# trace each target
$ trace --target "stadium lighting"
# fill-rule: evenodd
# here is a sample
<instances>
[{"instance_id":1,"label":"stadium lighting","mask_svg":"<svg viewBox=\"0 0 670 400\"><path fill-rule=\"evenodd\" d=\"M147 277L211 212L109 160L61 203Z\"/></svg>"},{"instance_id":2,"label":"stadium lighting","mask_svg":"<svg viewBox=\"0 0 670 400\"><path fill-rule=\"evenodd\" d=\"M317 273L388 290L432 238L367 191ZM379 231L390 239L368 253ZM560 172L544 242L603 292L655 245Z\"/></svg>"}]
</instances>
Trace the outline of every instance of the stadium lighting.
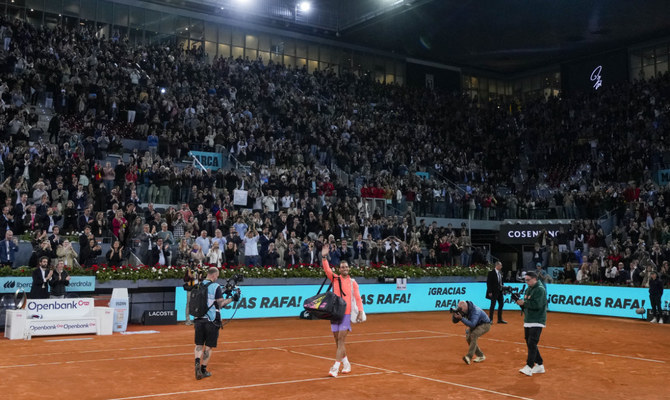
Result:
<instances>
[{"instance_id":1,"label":"stadium lighting","mask_svg":"<svg viewBox=\"0 0 670 400\"><path fill-rule=\"evenodd\" d=\"M302 1L298 4L298 8L301 12L305 12L306 13L310 11L311 7L311 2L307 1Z\"/></svg>"}]
</instances>

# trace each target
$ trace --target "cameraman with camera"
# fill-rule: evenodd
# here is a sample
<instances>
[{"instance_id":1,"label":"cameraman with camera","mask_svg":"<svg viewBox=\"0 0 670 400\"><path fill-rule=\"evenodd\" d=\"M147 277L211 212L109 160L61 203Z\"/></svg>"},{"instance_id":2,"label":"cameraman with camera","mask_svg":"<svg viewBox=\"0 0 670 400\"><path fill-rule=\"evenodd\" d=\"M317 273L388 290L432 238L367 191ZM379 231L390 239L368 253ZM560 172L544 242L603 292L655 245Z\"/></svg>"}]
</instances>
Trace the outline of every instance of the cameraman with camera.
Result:
<instances>
[{"instance_id":1,"label":"cameraman with camera","mask_svg":"<svg viewBox=\"0 0 670 400\"><path fill-rule=\"evenodd\" d=\"M463 357L463 361L470 366L471 361L478 362L483 362L486 358L477 343L479 337L483 335L489 331L492 323L484 311L469 301L459 301L457 309L451 308L453 323L463 322L468 328L466 331L466 339L469 345L469 349L467 355ZM474 359L472 357L476 355Z\"/></svg>"},{"instance_id":2,"label":"cameraman with camera","mask_svg":"<svg viewBox=\"0 0 670 400\"><path fill-rule=\"evenodd\" d=\"M537 274L533 271L528 271L525 277L525 281L528 286L523 298L515 301L522 309L524 313L524 332L528 350L527 364L518 371L528 376L539 373L545 373L545 369L543 365L543 360L538 349L538 345L541 333L546 324L547 312L547 296L545 288L539 280Z\"/></svg>"},{"instance_id":3,"label":"cameraman with camera","mask_svg":"<svg viewBox=\"0 0 670 400\"><path fill-rule=\"evenodd\" d=\"M207 304L208 308L205 316L200 318L195 318L195 375L198 380L212 375L207 369L211 354L211 350L217 346L219 331L221 324L221 318L219 310L223 307L235 301L239 300L240 293L238 289L232 296L225 299L223 297L224 289L215 282L219 277L219 270L215 267L210 267L207 271L207 275L202 284L207 285Z\"/></svg>"}]
</instances>

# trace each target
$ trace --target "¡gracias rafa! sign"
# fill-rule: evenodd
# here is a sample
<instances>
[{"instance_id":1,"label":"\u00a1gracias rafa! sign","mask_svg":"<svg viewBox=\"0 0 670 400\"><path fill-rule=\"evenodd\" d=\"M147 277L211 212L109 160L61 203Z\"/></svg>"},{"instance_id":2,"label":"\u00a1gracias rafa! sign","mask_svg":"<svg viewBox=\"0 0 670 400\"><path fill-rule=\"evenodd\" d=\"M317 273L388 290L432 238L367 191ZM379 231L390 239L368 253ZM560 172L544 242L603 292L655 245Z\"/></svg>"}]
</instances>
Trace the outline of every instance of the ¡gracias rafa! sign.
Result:
<instances>
[{"instance_id":1,"label":"\u00a1gracias rafa! sign","mask_svg":"<svg viewBox=\"0 0 670 400\"><path fill-rule=\"evenodd\" d=\"M413 283L409 282L406 290L398 291L395 284L360 284L360 291L366 313L415 312L448 310L451 306L456 306L459 300L468 300L487 310L491 302L485 298L486 284L481 282L471 283ZM649 308L648 289L640 288L631 288L549 284L548 289L548 302L550 311L638 318L635 308ZM303 310L302 302L316 293L320 285L300 285L290 286L278 285L276 286L247 286L242 289L243 295L237 306L236 318L255 318L296 316ZM180 321L185 319L186 292L179 286L176 290L175 307ZM221 310L222 319L230 318L233 314L235 303ZM518 306L511 302L510 296L505 296L504 309L519 310ZM507 284L513 288L522 295L526 288L520 284ZM670 291L666 291L663 301L666 306L670 300Z\"/></svg>"}]
</instances>

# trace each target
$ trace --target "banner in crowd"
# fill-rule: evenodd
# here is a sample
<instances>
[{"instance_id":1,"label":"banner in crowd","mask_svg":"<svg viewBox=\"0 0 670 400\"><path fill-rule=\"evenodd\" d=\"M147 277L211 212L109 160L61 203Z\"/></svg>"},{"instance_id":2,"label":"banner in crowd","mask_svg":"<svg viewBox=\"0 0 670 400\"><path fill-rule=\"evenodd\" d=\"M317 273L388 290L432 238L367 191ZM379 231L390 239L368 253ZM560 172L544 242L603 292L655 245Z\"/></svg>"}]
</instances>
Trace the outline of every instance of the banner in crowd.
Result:
<instances>
[{"instance_id":1,"label":"banner in crowd","mask_svg":"<svg viewBox=\"0 0 670 400\"><path fill-rule=\"evenodd\" d=\"M207 169L213 170L215 171L221 168L223 164L223 159L221 153L206 152L194 151L190 151L190 155L197 158L200 163Z\"/></svg>"},{"instance_id":2,"label":"banner in crowd","mask_svg":"<svg viewBox=\"0 0 670 400\"><path fill-rule=\"evenodd\" d=\"M372 314L377 313L435 311L447 311L451 307L456 307L459 300L469 300L487 311L491 302L485 298L486 283L474 283L408 283L405 290L398 290L396 284L361 284L360 291L366 313ZM599 315L633 318L641 318L635 311L638 308L650 308L648 289L604 286L547 284L549 311ZM316 294L320 285L279 285L275 286L252 286L242 287L243 296L240 301L234 318L296 317L303 309L302 305L304 300ZM186 291L179 287L176 290L175 306L180 321L185 319ZM518 306L511 302L510 295L505 295L504 310L519 310ZM519 294L523 294L526 289L525 285L514 283L506 284ZM234 303L221 311L222 319L231 318ZM670 301L670 291L666 291L662 301L663 308L667 308Z\"/></svg>"},{"instance_id":3,"label":"banner in crowd","mask_svg":"<svg viewBox=\"0 0 670 400\"><path fill-rule=\"evenodd\" d=\"M662 170L658 170L657 177L657 183L662 186L664 186L670 183L670 169L666 169Z\"/></svg>"},{"instance_id":4,"label":"banner in crowd","mask_svg":"<svg viewBox=\"0 0 670 400\"><path fill-rule=\"evenodd\" d=\"M39 316L39 318L54 319L84 317L93 315L94 307L94 302L93 298L74 298L70 299L42 299L28 300L26 307L26 311L30 314Z\"/></svg>"},{"instance_id":5,"label":"banner in crowd","mask_svg":"<svg viewBox=\"0 0 670 400\"><path fill-rule=\"evenodd\" d=\"M554 238L558 235L560 227L563 226L567 229L569 225L551 224L501 224L499 232L499 241L504 244L533 244L536 242L536 238L541 234L543 230L547 230L548 238Z\"/></svg>"},{"instance_id":6,"label":"banner in crowd","mask_svg":"<svg viewBox=\"0 0 670 400\"><path fill-rule=\"evenodd\" d=\"M238 189L234 190L233 204L246 207L247 206L248 198L248 191L244 190L236 190Z\"/></svg>"},{"instance_id":7,"label":"banner in crowd","mask_svg":"<svg viewBox=\"0 0 670 400\"><path fill-rule=\"evenodd\" d=\"M415 172L415 175L422 179L422 180L426 180L430 179L430 173L426 172Z\"/></svg>"},{"instance_id":8,"label":"banner in crowd","mask_svg":"<svg viewBox=\"0 0 670 400\"><path fill-rule=\"evenodd\" d=\"M29 292L32 286L32 277L0 277L0 293L14 293L19 289ZM66 292L91 292L95 291L95 277L91 276L71 276L70 284L66 288Z\"/></svg>"}]
</instances>

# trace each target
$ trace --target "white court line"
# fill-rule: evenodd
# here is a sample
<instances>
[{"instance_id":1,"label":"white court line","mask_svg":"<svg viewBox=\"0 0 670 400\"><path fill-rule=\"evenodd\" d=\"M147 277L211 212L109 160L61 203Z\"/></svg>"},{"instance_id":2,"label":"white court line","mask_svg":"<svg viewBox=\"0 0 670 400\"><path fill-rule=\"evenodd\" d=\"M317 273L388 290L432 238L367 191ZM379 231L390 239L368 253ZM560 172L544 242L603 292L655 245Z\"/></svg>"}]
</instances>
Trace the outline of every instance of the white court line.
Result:
<instances>
[{"instance_id":1,"label":"white court line","mask_svg":"<svg viewBox=\"0 0 670 400\"><path fill-rule=\"evenodd\" d=\"M320 356L302 352L294 351L293 350L276 347L273 349L290 353L302 355L332 361L332 357L328 357ZM383 368L371 366L363 364L351 362L351 364L367 368L380 370L387 373L397 373L399 372Z\"/></svg>"},{"instance_id":2,"label":"white court line","mask_svg":"<svg viewBox=\"0 0 670 400\"><path fill-rule=\"evenodd\" d=\"M94 338L72 338L68 339L57 339L45 340L45 342L55 342L74 341L91 340Z\"/></svg>"},{"instance_id":3,"label":"white court line","mask_svg":"<svg viewBox=\"0 0 670 400\"><path fill-rule=\"evenodd\" d=\"M319 381L330 380L334 379L331 377L321 377L319 378L310 378L297 380L273 382L254 384L233 386L194 390L177 392L152 394L111 399L109 400L127 400L149 398L156 397L173 396L187 394L208 392L228 390L241 389L259 387L278 385ZM381 375L385 372L373 372L364 374L348 375L342 376L342 378L351 378L377 375Z\"/></svg>"},{"instance_id":4,"label":"white court line","mask_svg":"<svg viewBox=\"0 0 670 400\"><path fill-rule=\"evenodd\" d=\"M154 355L133 356L112 358L80 360L56 362L32 364L6 365L0 365L0 370L5 369L21 367L30 367L46 365L54 365L69 364L86 363L102 361L111 361L122 360L141 359L193 355L193 351L186 353L177 353ZM331 346L334 344L329 342L327 343L306 344L298 345L275 346L261 347L256 347L240 349L229 349L216 351L216 353L224 353L248 351L268 350L281 348L294 347L304 347L327 346ZM403 338L381 339L376 339L356 341L351 341L347 344L382 342L406 340L417 340L439 338L443 338L444 334L437 336L430 336ZM327 337L332 339L332 336Z\"/></svg>"},{"instance_id":5,"label":"white court line","mask_svg":"<svg viewBox=\"0 0 670 400\"><path fill-rule=\"evenodd\" d=\"M525 400L532 400L534 399L524 397L502 392L466 385L456 383L437 379L416 375L408 373L402 373L402 375L435 382L441 383L454 386L465 388L478 391L490 393L502 396Z\"/></svg>"},{"instance_id":6,"label":"white court line","mask_svg":"<svg viewBox=\"0 0 670 400\"><path fill-rule=\"evenodd\" d=\"M538 345L538 347L543 348L567 351L594 355L598 355L642 361L666 364L666 361L653 359L630 356L613 354L590 351L586 350L572 349L552 346L542 345ZM524 342L519 342L497 339L492 338L480 337L479 340L484 340L521 345L525 346L527 344ZM442 332L427 330L422 331L428 333L442 334L450 336L463 336L454 334Z\"/></svg>"},{"instance_id":7,"label":"white court line","mask_svg":"<svg viewBox=\"0 0 670 400\"><path fill-rule=\"evenodd\" d=\"M373 369L381 370L387 373L394 373L415 378L427 380L450 385L474 390L486 392L508 397L511 397L524 400L533 400L526 398L502 392L466 385L456 383L407 373L387 369L378 367L361 364L352 362L351 364ZM277 350L321 359L332 360L332 358L300 352L278 348L274 348Z\"/></svg>"},{"instance_id":8,"label":"white court line","mask_svg":"<svg viewBox=\"0 0 670 400\"><path fill-rule=\"evenodd\" d=\"M133 351L136 350L155 349L193 346L193 344L187 344L183 345L146 346L144 347L125 348L117 349L111 348L92 350L86 350L75 352L41 353L14 355L14 357L18 357L22 358L34 356L45 356L69 354L84 354L106 352ZM218 342L222 345L231 344L250 343L274 341L281 341L332 338L332 335L326 335L322 336L297 337L281 338L276 338L260 339L224 342ZM388 335L406 333L412 333L425 332L422 330L409 330L405 331L394 331L353 334L350 337L378 335ZM82 338L82 340L91 340L94 338ZM12 355L6 355L5 358L12 357ZM75 339L63 339L66 340L77 340Z\"/></svg>"}]
</instances>

